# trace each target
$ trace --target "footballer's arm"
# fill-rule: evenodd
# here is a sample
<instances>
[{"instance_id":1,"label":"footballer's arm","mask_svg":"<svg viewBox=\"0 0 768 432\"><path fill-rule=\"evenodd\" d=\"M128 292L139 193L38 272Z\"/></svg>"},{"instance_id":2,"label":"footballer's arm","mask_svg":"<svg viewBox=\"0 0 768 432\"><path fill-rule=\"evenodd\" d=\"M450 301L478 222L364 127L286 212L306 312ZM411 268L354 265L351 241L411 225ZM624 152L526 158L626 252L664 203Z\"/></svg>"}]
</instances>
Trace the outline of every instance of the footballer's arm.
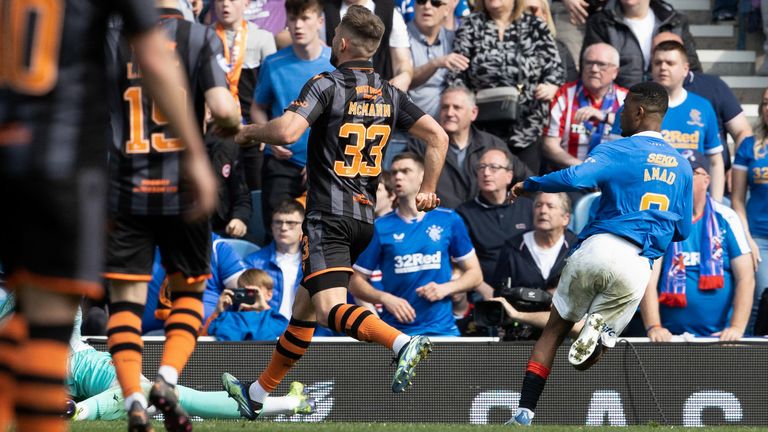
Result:
<instances>
[{"instance_id":1,"label":"footballer's arm","mask_svg":"<svg viewBox=\"0 0 768 432\"><path fill-rule=\"evenodd\" d=\"M309 128L309 124L304 117L292 111L286 111L283 115L268 122L262 125L250 125L244 126L235 138L235 142L241 145L250 145L254 142L262 142L273 145L283 146L292 144L298 140L305 131Z\"/></svg>"},{"instance_id":2,"label":"footballer's arm","mask_svg":"<svg viewBox=\"0 0 768 432\"><path fill-rule=\"evenodd\" d=\"M409 133L425 143L424 162L424 175L420 190L420 193L434 194L436 190L438 180L442 171L448 146L448 136L439 124L429 115L424 114L409 130Z\"/></svg>"},{"instance_id":3,"label":"footballer's arm","mask_svg":"<svg viewBox=\"0 0 768 432\"><path fill-rule=\"evenodd\" d=\"M224 130L233 131L233 135L237 130L241 124L240 110L228 89L224 87L214 87L209 89L205 93L205 100L215 124Z\"/></svg>"}]
</instances>

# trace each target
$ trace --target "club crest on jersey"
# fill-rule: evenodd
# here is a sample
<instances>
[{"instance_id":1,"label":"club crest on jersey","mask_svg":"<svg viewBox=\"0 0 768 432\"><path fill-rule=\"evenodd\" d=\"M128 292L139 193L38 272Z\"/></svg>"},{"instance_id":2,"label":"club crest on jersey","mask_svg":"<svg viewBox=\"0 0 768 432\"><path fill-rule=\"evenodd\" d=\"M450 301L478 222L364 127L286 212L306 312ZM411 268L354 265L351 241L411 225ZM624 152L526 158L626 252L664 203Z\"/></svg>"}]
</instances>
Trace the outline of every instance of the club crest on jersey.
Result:
<instances>
[{"instance_id":1,"label":"club crest on jersey","mask_svg":"<svg viewBox=\"0 0 768 432\"><path fill-rule=\"evenodd\" d=\"M686 123L689 125L693 125L701 127L704 127L704 124L702 122L702 112L696 109L691 109L690 114L689 112L690 118L690 120Z\"/></svg>"},{"instance_id":2,"label":"club crest on jersey","mask_svg":"<svg viewBox=\"0 0 768 432\"><path fill-rule=\"evenodd\" d=\"M436 225L433 225L426 229L427 236L428 235L433 241L437 242L441 239L441 235L444 229Z\"/></svg>"},{"instance_id":3,"label":"club crest on jersey","mask_svg":"<svg viewBox=\"0 0 768 432\"><path fill-rule=\"evenodd\" d=\"M403 233L393 233L393 238L395 242L402 242L404 239L405 234Z\"/></svg>"},{"instance_id":4,"label":"club crest on jersey","mask_svg":"<svg viewBox=\"0 0 768 432\"><path fill-rule=\"evenodd\" d=\"M221 172L223 177L226 178L227 178L230 176L231 172L231 165L229 164L225 164L222 168Z\"/></svg>"}]
</instances>

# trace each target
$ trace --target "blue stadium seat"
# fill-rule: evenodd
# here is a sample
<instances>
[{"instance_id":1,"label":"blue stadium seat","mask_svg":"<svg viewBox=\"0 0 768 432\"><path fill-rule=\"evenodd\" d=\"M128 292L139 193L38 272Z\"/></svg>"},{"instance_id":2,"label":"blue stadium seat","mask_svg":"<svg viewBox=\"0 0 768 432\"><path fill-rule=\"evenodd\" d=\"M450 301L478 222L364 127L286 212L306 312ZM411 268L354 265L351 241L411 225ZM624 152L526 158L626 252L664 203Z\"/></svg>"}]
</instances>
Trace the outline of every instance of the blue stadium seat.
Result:
<instances>
[{"instance_id":1,"label":"blue stadium seat","mask_svg":"<svg viewBox=\"0 0 768 432\"><path fill-rule=\"evenodd\" d=\"M248 230L246 234L245 239L257 245L262 246L264 245L266 236L262 212L261 190L251 191L251 201L252 209L248 226Z\"/></svg>"},{"instance_id":2,"label":"blue stadium seat","mask_svg":"<svg viewBox=\"0 0 768 432\"><path fill-rule=\"evenodd\" d=\"M593 204L597 203L601 194L600 192L594 192L582 197L575 205L569 226L569 229L578 234L587 224L589 222Z\"/></svg>"},{"instance_id":3,"label":"blue stadium seat","mask_svg":"<svg viewBox=\"0 0 768 432\"><path fill-rule=\"evenodd\" d=\"M245 240L238 239L222 238L241 258L244 258L251 254L260 250L260 247L250 242Z\"/></svg>"}]
</instances>

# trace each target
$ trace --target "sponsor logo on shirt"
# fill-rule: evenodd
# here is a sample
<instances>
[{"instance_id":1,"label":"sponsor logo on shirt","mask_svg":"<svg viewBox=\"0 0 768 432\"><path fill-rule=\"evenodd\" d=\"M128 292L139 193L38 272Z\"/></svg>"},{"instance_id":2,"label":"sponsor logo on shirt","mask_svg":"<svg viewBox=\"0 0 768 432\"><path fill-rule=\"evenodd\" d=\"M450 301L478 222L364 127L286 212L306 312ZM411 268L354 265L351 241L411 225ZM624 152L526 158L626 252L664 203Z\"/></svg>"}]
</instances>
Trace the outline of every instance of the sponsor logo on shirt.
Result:
<instances>
[{"instance_id":1,"label":"sponsor logo on shirt","mask_svg":"<svg viewBox=\"0 0 768 432\"><path fill-rule=\"evenodd\" d=\"M426 254L418 253L394 256L394 270L395 274L403 274L426 270L439 270L441 267L441 251L438 251L433 254Z\"/></svg>"},{"instance_id":2,"label":"sponsor logo on shirt","mask_svg":"<svg viewBox=\"0 0 768 432\"><path fill-rule=\"evenodd\" d=\"M404 233L393 233L393 238L395 242L402 242L404 238Z\"/></svg>"}]
</instances>

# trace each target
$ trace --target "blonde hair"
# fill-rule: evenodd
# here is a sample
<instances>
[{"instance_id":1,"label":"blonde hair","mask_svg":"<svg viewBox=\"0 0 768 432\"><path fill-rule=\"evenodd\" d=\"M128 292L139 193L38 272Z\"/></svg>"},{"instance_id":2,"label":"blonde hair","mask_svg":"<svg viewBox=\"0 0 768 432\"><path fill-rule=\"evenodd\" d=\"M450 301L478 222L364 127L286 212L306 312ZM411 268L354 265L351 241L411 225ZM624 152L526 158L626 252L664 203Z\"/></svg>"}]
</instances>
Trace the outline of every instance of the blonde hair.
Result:
<instances>
[{"instance_id":1,"label":"blonde hair","mask_svg":"<svg viewBox=\"0 0 768 432\"><path fill-rule=\"evenodd\" d=\"M556 37L556 29L554 21L551 13L551 9L548 0L537 0L539 3L544 17L540 18L546 23L549 30L553 38ZM514 20L518 19L522 16L526 9L525 0L516 0L512 15Z\"/></svg>"},{"instance_id":2,"label":"blonde hair","mask_svg":"<svg viewBox=\"0 0 768 432\"><path fill-rule=\"evenodd\" d=\"M272 291L274 282L270 275L260 269L246 269L238 278L237 283L239 287L253 287L257 286L263 288L268 291Z\"/></svg>"}]
</instances>

